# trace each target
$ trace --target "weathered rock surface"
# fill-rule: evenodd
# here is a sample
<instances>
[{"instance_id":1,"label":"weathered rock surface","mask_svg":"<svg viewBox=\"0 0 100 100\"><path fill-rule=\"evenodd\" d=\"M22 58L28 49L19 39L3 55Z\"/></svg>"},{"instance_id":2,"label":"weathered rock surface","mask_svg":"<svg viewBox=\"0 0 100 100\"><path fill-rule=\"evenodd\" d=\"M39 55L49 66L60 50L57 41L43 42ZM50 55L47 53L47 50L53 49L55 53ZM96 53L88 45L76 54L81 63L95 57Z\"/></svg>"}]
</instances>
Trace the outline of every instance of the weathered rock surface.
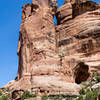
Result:
<instances>
[{"instance_id":1,"label":"weathered rock surface","mask_svg":"<svg viewBox=\"0 0 100 100\"><path fill-rule=\"evenodd\" d=\"M22 9L22 22L20 30L19 40L18 47L19 64L18 75L15 81L15 82L10 83L7 87L11 87L9 88L13 90L11 91L20 90L31 90L32 92L39 93L57 94L74 95L78 95L78 93L81 87L78 84L89 79L91 75L89 74L92 72L97 71L95 72L100 72L100 40L100 4L90 1L85 0L85 1L76 0L70 1L66 0L65 4L57 10L57 1L55 0L33 0L31 4L26 4ZM56 26L53 20L53 15L56 15L57 19L58 25Z\"/></svg>"},{"instance_id":2,"label":"weathered rock surface","mask_svg":"<svg viewBox=\"0 0 100 100\"><path fill-rule=\"evenodd\" d=\"M67 61L70 61L72 67L75 67L72 65L71 58L74 62L75 59L75 62L80 60L81 61L82 61L89 65L90 70L93 71L100 71L99 68L100 61L99 57L100 53L100 45L99 41L100 37L100 4L98 4L94 2L90 1L86 1L79 3L71 3L67 1L61 8L59 8L56 15L58 20L58 24L59 24L56 28L57 33L56 31L57 42L58 40L57 45L59 53L63 53L66 57ZM66 11L69 13L64 13ZM66 10L65 8L66 6Z\"/></svg>"}]
</instances>

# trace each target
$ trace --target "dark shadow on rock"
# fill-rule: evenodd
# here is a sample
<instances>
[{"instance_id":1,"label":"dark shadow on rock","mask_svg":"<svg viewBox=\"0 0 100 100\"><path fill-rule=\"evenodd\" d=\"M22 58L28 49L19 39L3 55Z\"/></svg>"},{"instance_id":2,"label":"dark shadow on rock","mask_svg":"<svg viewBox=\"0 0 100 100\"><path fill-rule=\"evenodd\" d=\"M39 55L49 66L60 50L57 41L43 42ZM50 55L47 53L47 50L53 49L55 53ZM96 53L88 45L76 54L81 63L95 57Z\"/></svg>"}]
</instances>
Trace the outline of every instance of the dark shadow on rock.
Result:
<instances>
[{"instance_id":1,"label":"dark shadow on rock","mask_svg":"<svg viewBox=\"0 0 100 100\"><path fill-rule=\"evenodd\" d=\"M89 66L87 65L83 62L79 62L76 66L74 70L75 82L75 83L79 84L84 81L88 81L86 80L88 79L90 75L89 70Z\"/></svg>"}]
</instances>

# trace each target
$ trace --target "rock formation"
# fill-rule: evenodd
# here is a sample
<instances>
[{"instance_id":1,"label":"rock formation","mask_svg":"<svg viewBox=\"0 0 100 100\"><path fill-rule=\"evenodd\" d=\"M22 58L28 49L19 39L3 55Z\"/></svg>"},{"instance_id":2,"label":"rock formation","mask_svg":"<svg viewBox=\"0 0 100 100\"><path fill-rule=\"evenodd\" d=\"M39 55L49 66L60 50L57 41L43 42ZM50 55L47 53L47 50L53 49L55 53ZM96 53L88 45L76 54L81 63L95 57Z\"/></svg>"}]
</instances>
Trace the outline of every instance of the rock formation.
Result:
<instances>
[{"instance_id":1,"label":"rock formation","mask_svg":"<svg viewBox=\"0 0 100 100\"><path fill-rule=\"evenodd\" d=\"M27 4L23 6L22 11L22 21L20 31L18 46L18 51L17 53L19 57L19 64L18 75L15 81L14 81L10 83L6 86L4 87L11 87L9 88L13 90L11 91L18 90L31 90L32 92L39 93L55 94L74 95L78 95L78 93L81 87L78 84L89 79L91 76L91 72L100 72L100 38L100 4L97 3L92 1L84 0L71 0L73 1L68 0L64 3L65 4L58 9L57 8L57 1L55 0L33 0L31 4ZM56 26L53 19L54 16L56 16L58 25Z\"/></svg>"}]
</instances>

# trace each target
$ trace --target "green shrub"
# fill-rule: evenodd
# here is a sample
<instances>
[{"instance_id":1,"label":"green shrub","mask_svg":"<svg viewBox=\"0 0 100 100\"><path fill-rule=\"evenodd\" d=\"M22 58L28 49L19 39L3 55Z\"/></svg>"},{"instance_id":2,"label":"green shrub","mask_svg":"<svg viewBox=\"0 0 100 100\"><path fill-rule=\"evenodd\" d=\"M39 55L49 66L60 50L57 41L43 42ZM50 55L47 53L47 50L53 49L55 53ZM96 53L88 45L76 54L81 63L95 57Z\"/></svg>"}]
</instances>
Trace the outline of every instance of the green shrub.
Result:
<instances>
[{"instance_id":1,"label":"green shrub","mask_svg":"<svg viewBox=\"0 0 100 100\"><path fill-rule=\"evenodd\" d=\"M49 99L52 100L62 100L63 98L63 96L61 95L57 95L53 96L49 96Z\"/></svg>"},{"instance_id":2,"label":"green shrub","mask_svg":"<svg viewBox=\"0 0 100 100\"><path fill-rule=\"evenodd\" d=\"M91 91L87 93L86 96L85 100L97 100L98 95L97 91Z\"/></svg>"},{"instance_id":3,"label":"green shrub","mask_svg":"<svg viewBox=\"0 0 100 100\"><path fill-rule=\"evenodd\" d=\"M54 99L57 100L62 100L63 98L63 96L59 95L54 96Z\"/></svg>"},{"instance_id":4,"label":"green shrub","mask_svg":"<svg viewBox=\"0 0 100 100\"><path fill-rule=\"evenodd\" d=\"M98 83L99 81L100 83L100 73L93 73L92 77L95 77Z\"/></svg>"},{"instance_id":5,"label":"green shrub","mask_svg":"<svg viewBox=\"0 0 100 100\"><path fill-rule=\"evenodd\" d=\"M47 95L43 95L41 99L43 100L47 100L48 98L48 96Z\"/></svg>"},{"instance_id":6,"label":"green shrub","mask_svg":"<svg viewBox=\"0 0 100 100\"><path fill-rule=\"evenodd\" d=\"M83 88L79 91L80 95L85 95L85 89Z\"/></svg>"},{"instance_id":7,"label":"green shrub","mask_svg":"<svg viewBox=\"0 0 100 100\"><path fill-rule=\"evenodd\" d=\"M2 95L2 91L0 89L0 97Z\"/></svg>"},{"instance_id":8,"label":"green shrub","mask_svg":"<svg viewBox=\"0 0 100 100\"><path fill-rule=\"evenodd\" d=\"M31 97L34 97L32 98L36 97L36 94L31 94Z\"/></svg>"},{"instance_id":9,"label":"green shrub","mask_svg":"<svg viewBox=\"0 0 100 100\"><path fill-rule=\"evenodd\" d=\"M59 56L58 54L59 58L62 58L60 59L64 58L64 54L60 54Z\"/></svg>"},{"instance_id":10,"label":"green shrub","mask_svg":"<svg viewBox=\"0 0 100 100\"><path fill-rule=\"evenodd\" d=\"M69 100L72 100L72 97L69 97Z\"/></svg>"},{"instance_id":11,"label":"green shrub","mask_svg":"<svg viewBox=\"0 0 100 100\"><path fill-rule=\"evenodd\" d=\"M100 82L100 76L96 76L97 83L98 82Z\"/></svg>"},{"instance_id":12,"label":"green shrub","mask_svg":"<svg viewBox=\"0 0 100 100\"><path fill-rule=\"evenodd\" d=\"M98 77L99 75L100 77L100 73L96 73Z\"/></svg>"},{"instance_id":13,"label":"green shrub","mask_svg":"<svg viewBox=\"0 0 100 100\"><path fill-rule=\"evenodd\" d=\"M50 100L54 100L54 96L49 96Z\"/></svg>"},{"instance_id":14,"label":"green shrub","mask_svg":"<svg viewBox=\"0 0 100 100\"><path fill-rule=\"evenodd\" d=\"M97 76L95 72L92 74L92 77L96 77Z\"/></svg>"},{"instance_id":15,"label":"green shrub","mask_svg":"<svg viewBox=\"0 0 100 100\"><path fill-rule=\"evenodd\" d=\"M86 94L91 91L90 90L88 87L86 90Z\"/></svg>"},{"instance_id":16,"label":"green shrub","mask_svg":"<svg viewBox=\"0 0 100 100\"><path fill-rule=\"evenodd\" d=\"M93 96L92 98L92 93L90 92L88 92L86 96L85 100L92 100Z\"/></svg>"},{"instance_id":17,"label":"green shrub","mask_svg":"<svg viewBox=\"0 0 100 100\"><path fill-rule=\"evenodd\" d=\"M73 98L71 97L66 97L66 99L64 100L73 100ZM62 100L61 98L60 100Z\"/></svg>"},{"instance_id":18,"label":"green shrub","mask_svg":"<svg viewBox=\"0 0 100 100\"><path fill-rule=\"evenodd\" d=\"M2 98L1 96L0 100L9 100L7 96L6 95L2 95Z\"/></svg>"},{"instance_id":19,"label":"green shrub","mask_svg":"<svg viewBox=\"0 0 100 100\"><path fill-rule=\"evenodd\" d=\"M31 94L29 91L25 91L21 96L21 98L20 96L21 100L28 99L29 98L33 98L37 96L35 94Z\"/></svg>"}]
</instances>

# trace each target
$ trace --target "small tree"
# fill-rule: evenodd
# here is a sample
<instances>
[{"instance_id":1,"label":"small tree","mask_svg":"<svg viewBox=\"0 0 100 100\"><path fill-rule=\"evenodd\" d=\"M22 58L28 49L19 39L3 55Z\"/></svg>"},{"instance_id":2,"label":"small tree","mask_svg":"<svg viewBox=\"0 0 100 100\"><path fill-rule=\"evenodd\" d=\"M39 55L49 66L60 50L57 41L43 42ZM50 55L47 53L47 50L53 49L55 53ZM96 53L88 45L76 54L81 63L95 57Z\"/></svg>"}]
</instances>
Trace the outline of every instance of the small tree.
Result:
<instances>
[{"instance_id":1,"label":"small tree","mask_svg":"<svg viewBox=\"0 0 100 100\"><path fill-rule=\"evenodd\" d=\"M62 59L64 58L64 54L60 54L59 56L60 60L60 64L62 67Z\"/></svg>"}]
</instances>

